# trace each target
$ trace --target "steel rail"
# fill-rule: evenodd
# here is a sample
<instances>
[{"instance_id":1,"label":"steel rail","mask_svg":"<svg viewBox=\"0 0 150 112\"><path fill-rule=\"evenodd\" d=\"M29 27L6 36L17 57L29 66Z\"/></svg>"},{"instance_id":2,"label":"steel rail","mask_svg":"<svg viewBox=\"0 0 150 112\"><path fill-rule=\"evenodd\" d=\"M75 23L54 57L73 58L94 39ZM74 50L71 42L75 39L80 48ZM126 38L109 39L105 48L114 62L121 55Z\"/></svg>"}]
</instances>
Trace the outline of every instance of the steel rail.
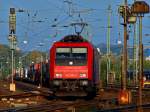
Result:
<instances>
[{"instance_id":1,"label":"steel rail","mask_svg":"<svg viewBox=\"0 0 150 112\"><path fill-rule=\"evenodd\" d=\"M63 109L66 109L67 107L72 105L74 103L72 102L65 102L67 103L63 102L59 102L59 103L56 101L52 102L54 103L50 102L46 103L37 105L30 106L22 108L12 108L0 110L1 111L2 111L6 112L4 111L9 112L7 111L12 112L10 111L17 112L38 112L51 111Z\"/></svg>"},{"instance_id":2,"label":"steel rail","mask_svg":"<svg viewBox=\"0 0 150 112\"><path fill-rule=\"evenodd\" d=\"M12 98L16 99L29 97L38 96L42 96L42 94L41 93L33 92L26 92L17 94L5 95L0 95L0 100L4 99L2 98L8 98L6 99L11 98Z\"/></svg>"},{"instance_id":3,"label":"steel rail","mask_svg":"<svg viewBox=\"0 0 150 112\"><path fill-rule=\"evenodd\" d=\"M104 109L98 110L95 112L112 112L117 111L130 110L134 110L141 106L143 109L150 109L150 102L149 104L137 105L130 105L116 108Z\"/></svg>"},{"instance_id":4,"label":"steel rail","mask_svg":"<svg viewBox=\"0 0 150 112\"><path fill-rule=\"evenodd\" d=\"M11 111L18 112L16 111L23 112L42 112L46 111L53 112L56 110L63 110L69 108L67 107L72 107L77 108L87 106L95 106L101 102L102 103L110 102L114 104L116 104L117 99L115 98L111 98L113 99L99 99L99 100L97 99L91 100L88 102L84 100L82 101L83 100L72 102L66 102L57 100L53 100L49 102L41 104L35 105L30 106L21 108L12 108L1 110L0 111Z\"/></svg>"}]
</instances>

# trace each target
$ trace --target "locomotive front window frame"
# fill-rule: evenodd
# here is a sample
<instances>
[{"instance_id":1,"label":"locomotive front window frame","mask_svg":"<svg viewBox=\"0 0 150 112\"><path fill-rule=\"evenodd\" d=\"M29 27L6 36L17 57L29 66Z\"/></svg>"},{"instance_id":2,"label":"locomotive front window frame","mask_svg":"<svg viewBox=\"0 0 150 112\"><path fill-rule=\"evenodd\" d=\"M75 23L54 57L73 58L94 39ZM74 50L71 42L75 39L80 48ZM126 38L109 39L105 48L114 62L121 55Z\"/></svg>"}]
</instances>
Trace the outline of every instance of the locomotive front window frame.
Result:
<instances>
[{"instance_id":1,"label":"locomotive front window frame","mask_svg":"<svg viewBox=\"0 0 150 112\"><path fill-rule=\"evenodd\" d=\"M56 55L55 60L58 59L68 59L70 57L71 49L72 48L66 47L67 48L63 47L60 47L56 48Z\"/></svg>"},{"instance_id":2,"label":"locomotive front window frame","mask_svg":"<svg viewBox=\"0 0 150 112\"><path fill-rule=\"evenodd\" d=\"M84 60L82 59L87 60L87 48L83 47L79 48L80 47L74 47L70 50L72 50L71 54L72 56L72 58L79 60Z\"/></svg>"},{"instance_id":3,"label":"locomotive front window frame","mask_svg":"<svg viewBox=\"0 0 150 112\"><path fill-rule=\"evenodd\" d=\"M72 53L87 53L87 48L83 47L79 48L80 47L74 47L71 49Z\"/></svg>"},{"instance_id":4,"label":"locomotive front window frame","mask_svg":"<svg viewBox=\"0 0 150 112\"><path fill-rule=\"evenodd\" d=\"M59 47L57 48L56 49L56 53L70 53L71 52L71 48L68 47L64 48L65 47L61 48L63 47Z\"/></svg>"},{"instance_id":5,"label":"locomotive front window frame","mask_svg":"<svg viewBox=\"0 0 150 112\"><path fill-rule=\"evenodd\" d=\"M64 65L68 66L84 66L87 65L88 49L87 47L57 47L56 50L55 62L57 62L54 64L61 66L66 66ZM73 62L73 64L71 65L69 63L69 62Z\"/></svg>"}]
</instances>

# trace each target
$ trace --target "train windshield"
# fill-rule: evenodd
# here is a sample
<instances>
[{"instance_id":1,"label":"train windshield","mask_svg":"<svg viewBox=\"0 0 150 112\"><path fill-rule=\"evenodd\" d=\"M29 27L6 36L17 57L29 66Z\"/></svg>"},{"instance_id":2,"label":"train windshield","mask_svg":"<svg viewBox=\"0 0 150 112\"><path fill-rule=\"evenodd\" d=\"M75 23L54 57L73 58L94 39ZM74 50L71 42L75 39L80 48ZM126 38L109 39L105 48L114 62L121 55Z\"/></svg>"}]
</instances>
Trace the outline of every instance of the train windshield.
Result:
<instances>
[{"instance_id":1,"label":"train windshield","mask_svg":"<svg viewBox=\"0 0 150 112\"><path fill-rule=\"evenodd\" d=\"M56 51L56 59L65 59L70 57L71 49L72 48L57 48Z\"/></svg>"},{"instance_id":2,"label":"train windshield","mask_svg":"<svg viewBox=\"0 0 150 112\"><path fill-rule=\"evenodd\" d=\"M56 48L56 65L62 65L62 66L66 65L79 66L86 65L87 63L87 48Z\"/></svg>"},{"instance_id":3,"label":"train windshield","mask_svg":"<svg viewBox=\"0 0 150 112\"><path fill-rule=\"evenodd\" d=\"M87 54L87 48L72 48L72 58L77 59L86 59L87 57L86 58Z\"/></svg>"}]
</instances>

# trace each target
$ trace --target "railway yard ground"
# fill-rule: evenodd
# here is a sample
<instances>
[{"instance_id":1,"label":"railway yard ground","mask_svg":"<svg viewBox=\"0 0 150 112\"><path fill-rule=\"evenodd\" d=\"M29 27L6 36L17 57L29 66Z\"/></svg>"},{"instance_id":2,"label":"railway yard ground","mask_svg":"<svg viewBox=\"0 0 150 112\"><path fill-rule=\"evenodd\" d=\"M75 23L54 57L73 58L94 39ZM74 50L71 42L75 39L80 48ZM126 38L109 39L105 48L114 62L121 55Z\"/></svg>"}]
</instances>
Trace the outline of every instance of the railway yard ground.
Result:
<instances>
[{"instance_id":1,"label":"railway yard ground","mask_svg":"<svg viewBox=\"0 0 150 112\"><path fill-rule=\"evenodd\" d=\"M35 105L39 103L39 102L41 103L47 101L43 99L45 98L42 98L42 96L40 92L35 89L32 88L34 87L30 85L30 87L27 83L27 85L21 85L20 83L16 83L16 88L17 88L15 92L10 92L9 89L9 82L0 81L0 99L1 99L0 103L0 107L1 109L5 109L19 107L23 107L31 105Z\"/></svg>"},{"instance_id":2,"label":"railway yard ground","mask_svg":"<svg viewBox=\"0 0 150 112\"><path fill-rule=\"evenodd\" d=\"M133 112L137 110L137 106L136 104L138 96L137 95L137 90L135 89L131 89L132 97L134 97L131 104L129 105L120 105L119 106L117 96L118 98L118 93L120 89L116 87L109 87L101 89L96 97L92 99L78 98L58 98L54 97L51 91L47 88L38 88L38 86L37 86L19 81L15 81L16 85L16 91L14 92L10 92L9 89L9 85L10 83L6 81L0 81L0 111L9 112L13 111L14 112L19 112L17 111L24 112L33 112L31 111L38 112L56 112L105 112L122 112L126 111ZM150 91L148 90L143 90L143 106L144 112L149 112L150 110L150 95L149 97Z\"/></svg>"},{"instance_id":3,"label":"railway yard ground","mask_svg":"<svg viewBox=\"0 0 150 112\"><path fill-rule=\"evenodd\" d=\"M0 0L0 61L0 112L150 112L150 40L148 40L150 36L150 14L150 0L92 0L11 0Z\"/></svg>"}]
</instances>

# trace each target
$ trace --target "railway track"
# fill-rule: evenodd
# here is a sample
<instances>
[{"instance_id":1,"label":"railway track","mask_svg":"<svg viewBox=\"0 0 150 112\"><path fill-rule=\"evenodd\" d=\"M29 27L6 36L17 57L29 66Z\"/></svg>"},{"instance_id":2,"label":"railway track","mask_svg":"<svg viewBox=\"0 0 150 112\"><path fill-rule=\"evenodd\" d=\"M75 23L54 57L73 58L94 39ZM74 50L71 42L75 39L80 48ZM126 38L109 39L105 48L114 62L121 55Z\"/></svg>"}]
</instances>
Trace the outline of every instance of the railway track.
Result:
<instances>
[{"instance_id":1,"label":"railway track","mask_svg":"<svg viewBox=\"0 0 150 112\"><path fill-rule=\"evenodd\" d=\"M50 100L45 103L45 102L40 104L27 106L27 107L18 108L14 108L2 109L0 111L5 112L44 112L42 111L54 112L58 110L60 111L63 110L61 111L68 110L70 108L74 109L82 107L82 108L85 107L94 106L96 109L97 107L96 112L109 112L107 111L112 112L117 111L128 110L132 112L132 111L137 109L138 107L138 106L133 104L125 106L122 106L118 105L118 101L117 98L100 98L100 100L98 95L96 98L88 101L83 99L72 101L63 101L65 100L56 99ZM149 103L141 106L145 109L150 109L150 105Z\"/></svg>"},{"instance_id":2,"label":"railway track","mask_svg":"<svg viewBox=\"0 0 150 112\"><path fill-rule=\"evenodd\" d=\"M71 107L76 108L84 107L95 106L93 107L97 108L97 112L107 112L111 110L117 111L124 110L129 110L131 111L136 109L138 107L134 104L126 106L122 106L118 105L118 100L116 97L104 98L102 96L98 95L93 100L89 100L89 101L81 99L76 101L62 101L58 99L53 99L43 102L39 102L38 104L34 105L27 105L29 106L19 108L13 107L5 109L1 109L0 111L5 112L41 112L45 111L54 112L57 110L65 110ZM8 98L6 99L12 98L16 99L29 97L40 96L49 96L53 94L48 88L37 88L37 86L30 84L17 81L16 82L17 87L21 88L26 91L26 92L19 94L10 95L6 95L0 96L0 98ZM144 103L143 108L150 108L150 104L145 104ZM117 89L115 90L120 90L118 89ZM111 89L113 89L112 87Z\"/></svg>"},{"instance_id":3,"label":"railway track","mask_svg":"<svg viewBox=\"0 0 150 112\"><path fill-rule=\"evenodd\" d=\"M56 110L62 110L67 108L72 105L73 105L73 102L59 102L59 103L56 101L52 101L54 102L49 102L37 105L30 106L22 108L12 108L0 110L1 111L6 112L10 111L8 112L13 112L11 111L16 112L45 112L43 111L54 112Z\"/></svg>"},{"instance_id":4,"label":"railway track","mask_svg":"<svg viewBox=\"0 0 150 112\"><path fill-rule=\"evenodd\" d=\"M4 98L8 98L6 99L12 98L16 99L28 97L39 96L46 96L44 97L48 96L52 96L53 94L48 88L40 87L42 88L37 88L37 86L30 84L22 82L16 81L15 80L17 90L21 91L20 90L23 92L10 92L8 89L6 92L6 89L2 95L0 95L0 100Z\"/></svg>"},{"instance_id":5,"label":"railway track","mask_svg":"<svg viewBox=\"0 0 150 112\"><path fill-rule=\"evenodd\" d=\"M104 102L104 99L102 100L101 101L101 102L97 100L95 102L95 100L87 102L83 101L84 100L74 101L57 101L59 100L49 101L49 102L37 105L30 106L22 108L12 108L0 110L0 111L7 112L47 112L45 111L49 112L53 112L58 111L56 110L63 111L70 110L70 108L73 109L79 108L82 107L82 108L84 107L95 106L96 110L96 112L111 112L122 111L126 110L127 111L131 111L131 112L136 110L139 106L135 105L131 104L133 105L121 106L116 106L112 108L113 107L97 108L97 104L100 103ZM142 107L144 109L150 109L150 104L143 104ZM116 99L105 99L108 103L109 102Z\"/></svg>"},{"instance_id":6,"label":"railway track","mask_svg":"<svg viewBox=\"0 0 150 112\"><path fill-rule=\"evenodd\" d=\"M23 90L24 91L39 91L41 93L46 96L50 96L51 95L52 97L53 93L52 90L51 92L49 88L45 88L45 87L38 88L38 86L31 84L18 81L15 81L16 85L16 87Z\"/></svg>"},{"instance_id":7,"label":"railway track","mask_svg":"<svg viewBox=\"0 0 150 112\"><path fill-rule=\"evenodd\" d=\"M81 99L80 100L70 101L66 101L58 99L56 99L48 101L45 103L34 105L29 106L21 108L15 108L1 109L0 111L7 112L13 112L11 111L16 112L42 112L44 111L53 112L57 110L66 110L71 107L76 108L85 107L94 106L98 107L98 104L101 103L105 104L107 102L108 102L107 104L110 104L110 102L112 103L117 100L113 98L114 99L102 99L98 100L98 99L89 100L89 101Z\"/></svg>"},{"instance_id":8,"label":"railway track","mask_svg":"<svg viewBox=\"0 0 150 112\"><path fill-rule=\"evenodd\" d=\"M106 89L112 89L110 88L115 89L117 89L115 90L121 89L121 85L109 85L103 88ZM138 90L138 87L136 86L127 86L127 89L132 90ZM150 91L150 88L146 87L148 88L142 88L143 91Z\"/></svg>"},{"instance_id":9,"label":"railway track","mask_svg":"<svg viewBox=\"0 0 150 112\"><path fill-rule=\"evenodd\" d=\"M30 97L37 96L42 96L42 94L37 91L29 91L31 92L26 92L15 94L4 95L0 95L0 100L2 100L4 98L8 99L12 98L17 99Z\"/></svg>"},{"instance_id":10,"label":"railway track","mask_svg":"<svg viewBox=\"0 0 150 112\"><path fill-rule=\"evenodd\" d=\"M138 107L142 107L143 111L145 109L150 109L150 103L146 104L144 104L140 106L134 105L122 106L115 108L105 109L97 110L97 112L112 112L125 111L132 111L130 112L136 111Z\"/></svg>"}]
</instances>

